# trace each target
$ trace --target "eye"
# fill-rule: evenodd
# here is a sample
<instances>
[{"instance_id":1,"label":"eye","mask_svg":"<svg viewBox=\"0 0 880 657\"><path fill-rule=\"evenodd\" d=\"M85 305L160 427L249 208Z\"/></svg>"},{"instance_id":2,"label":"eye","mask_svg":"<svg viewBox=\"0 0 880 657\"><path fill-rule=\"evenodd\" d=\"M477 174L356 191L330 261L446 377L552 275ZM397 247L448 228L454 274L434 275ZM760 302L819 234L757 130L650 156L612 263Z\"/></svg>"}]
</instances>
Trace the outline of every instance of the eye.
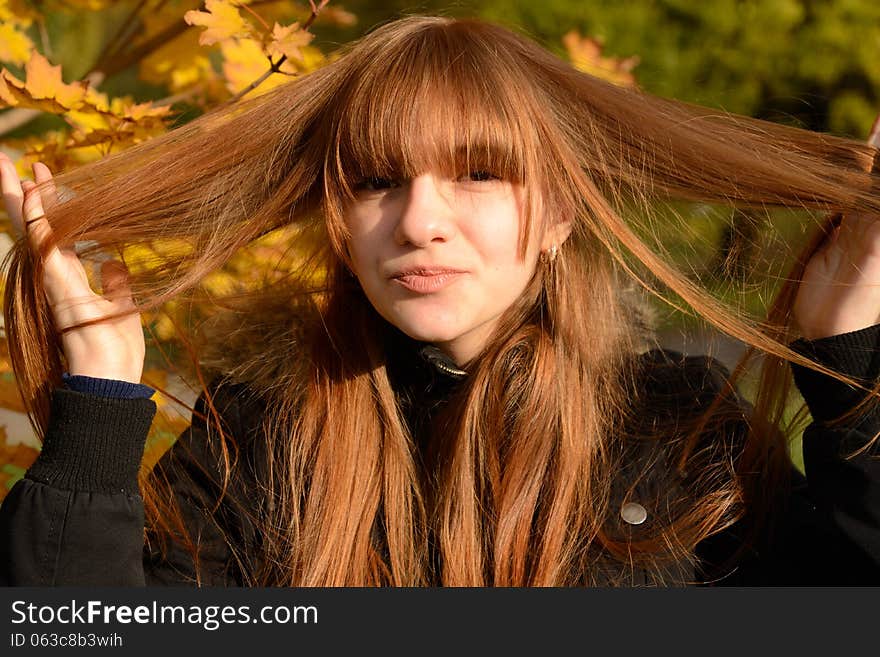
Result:
<instances>
[{"instance_id":1,"label":"eye","mask_svg":"<svg viewBox=\"0 0 880 657\"><path fill-rule=\"evenodd\" d=\"M380 191L390 189L397 185L397 181L387 178L375 176L369 176L362 179L354 188L358 190L371 191Z\"/></svg>"},{"instance_id":2,"label":"eye","mask_svg":"<svg viewBox=\"0 0 880 657\"><path fill-rule=\"evenodd\" d=\"M481 182L495 180L500 180L500 178L492 173L488 171L482 170L476 170L478 171L473 171L462 178L467 178L470 181L477 182Z\"/></svg>"}]
</instances>

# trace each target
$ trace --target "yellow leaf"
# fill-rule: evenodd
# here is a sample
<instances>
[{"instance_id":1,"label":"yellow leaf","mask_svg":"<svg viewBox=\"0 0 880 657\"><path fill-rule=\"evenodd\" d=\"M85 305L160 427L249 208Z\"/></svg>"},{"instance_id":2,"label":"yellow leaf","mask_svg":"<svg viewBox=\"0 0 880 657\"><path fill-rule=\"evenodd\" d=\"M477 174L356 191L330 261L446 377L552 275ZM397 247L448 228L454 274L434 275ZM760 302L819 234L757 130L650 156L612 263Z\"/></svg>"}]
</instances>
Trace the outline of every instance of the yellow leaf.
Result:
<instances>
[{"instance_id":1,"label":"yellow leaf","mask_svg":"<svg viewBox=\"0 0 880 657\"><path fill-rule=\"evenodd\" d=\"M154 107L148 102L136 104L129 98L114 98L108 110L101 110L86 104L80 110L70 111L64 117L74 128L68 143L68 148L80 148L103 145L116 151L167 131L166 120L171 111L169 106L160 106Z\"/></svg>"},{"instance_id":2,"label":"yellow leaf","mask_svg":"<svg viewBox=\"0 0 880 657\"><path fill-rule=\"evenodd\" d=\"M12 106L18 105L19 102L15 95L8 85L5 78L8 73L4 68L0 73L0 101L3 105Z\"/></svg>"},{"instance_id":3,"label":"yellow leaf","mask_svg":"<svg viewBox=\"0 0 880 657\"><path fill-rule=\"evenodd\" d=\"M297 63L296 68L301 72L309 72L317 69L323 66L327 63L327 59L323 53L317 48L313 46L306 46L301 49L302 57L301 61ZM287 70L283 64L281 70Z\"/></svg>"},{"instance_id":4,"label":"yellow leaf","mask_svg":"<svg viewBox=\"0 0 880 657\"><path fill-rule=\"evenodd\" d=\"M268 47L268 53L274 58L283 55L292 60L298 62L302 61L303 57L300 49L310 43L313 38L312 34L300 28L299 23L296 22L286 27L276 23L273 29L272 36L272 40Z\"/></svg>"},{"instance_id":5,"label":"yellow leaf","mask_svg":"<svg viewBox=\"0 0 880 657\"><path fill-rule=\"evenodd\" d=\"M107 115L104 113L96 111L91 106L83 111L72 110L66 114L65 119L70 123L74 124L79 128L85 131L89 132L101 130L106 130L110 128Z\"/></svg>"},{"instance_id":6,"label":"yellow leaf","mask_svg":"<svg viewBox=\"0 0 880 657\"><path fill-rule=\"evenodd\" d=\"M631 71L640 62L639 57L635 56L623 59L603 56L601 41L590 37L581 37L577 31L573 30L563 35L563 42L573 66L577 69L620 86L636 86L635 79Z\"/></svg>"},{"instance_id":7,"label":"yellow leaf","mask_svg":"<svg viewBox=\"0 0 880 657\"><path fill-rule=\"evenodd\" d=\"M215 75L210 59L189 49L169 47L163 48L141 62L142 78L148 82L158 83L162 82L166 83L171 91L176 92L181 91Z\"/></svg>"},{"instance_id":8,"label":"yellow leaf","mask_svg":"<svg viewBox=\"0 0 880 657\"><path fill-rule=\"evenodd\" d=\"M141 79L154 84L167 84L170 90L175 93L192 86L202 81L214 78L216 74L209 59L204 52L199 49L198 35L190 30L173 39L140 61Z\"/></svg>"},{"instance_id":9,"label":"yellow leaf","mask_svg":"<svg viewBox=\"0 0 880 657\"><path fill-rule=\"evenodd\" d=\"M22 32L16 24L11 22L0 22L0 61L10 62L19 65L25 64L28 60L30 53L34 48L34 45L28 36Z\"/></svg>"},{"instance_id":10,"label":"yellow leaf","mask_svg":"<svg viewBox=\"0 0 880 657\"><path fill-rule=\"evenodd\" d=\"M230 273L222 270L218 270L205 277L202 282L202 287L214 295L219 296L226 296L240 291L242 282Z\"/></svg>"},{"instance_id":11,"label":"yellow leaf","mask_svg":"<svg viewBox=\"0 0 880 657\"><path fill-rule=\"evenodd\" d=\"M3 97L4 104L16 106L22 108L34 109L53 114L63 114L70 109L58 102L53 98L35 98L27 88L25 83L19 80L6 69L1 69L0 74L4 80L3 89L0 93Z\"/></svg>"},{"instance_id":12,"label":"yellow leaf","mask_svg":"<svg viewBox=\"0 0 880 657\"><path fill-rule=\"evenodd\" d=\"M110 109L110 105L107 94L96 90L94 87L89 86L84 101L98 110L107 111Z\"/></svg>"},{"instance_id":13,"label":"yellow leaf","mask_svg":"<svg viewBox=\"0 0 880 657\"><path fill-rule=\"evenodd\" d=\"M5 140L5 145L22 153L22 158L15 163L20 176L25 177L32 175L31 165L35 162L39 161L44 163L55 173L61 172L68 169L72 160L78 163L81 162L66 150L67 133L59 131L51 131L38 136L28 136L19 140Z\"/></svg>"},{"instance_id":14,"label":"yellow leaf","mask_svg":"<svg viewBox=\"0 0 880 657\"><path fill-rule=\"evenodd\" d=\"M26 81L21 81L4 68L0 73L4 83L0 87L0 98L5 104L34 109L55 114L64 114L69 110L81 106L87 93L87 85L79 82L68 84L64 83L61 77L61 66L52 66L39 52L33 51L29 60L25 65Z\"/></svg>"},{"instance_id":15,"label":"yellow leaf","mask_svg":"<svg viewBox=\"0 0 880 657\"><path fill-rule=\"evenodd\" d=\"M62 105L71 109L77 107L85 99L87 88L85 84L78 82L66 84L62 81L61 66L53 66L38 52L34 51L25 66L27 91L35 98L53 98Z\"/></svg>"},{"instance_id":16,"label":"yellow leaf","mask_svg":"<svg viewBox=\"0 0 880 657\"><path fill-rule=\"evenodd\" d=\"M111 106L111 112L118 117L135 121L144 121L149 118L166 118L171 112L171 107L167 105L154 106L151 102L136 103L131 99L127 97L123 98L118 97L113 99Z\"/></svg>"},{"instance_id":17,"label":"yellow leaf","mask_svg":"<svg viewBox=\"0 0 880 657\"><path fill-rule=\"evenodd\" d=\"M148 369L143 372L142 381L147 385L155 389L167 387L167 371L156 369Z\"/></svg>"},{"instance_id":18,"label":"yellow leaf","mask_svg":"<svg viewBox=\"0 0 880 657\"><path fill-rule=\"evenodd\" d=\"M154 327L154 331L157 338L161 341L168 341L174 338L177 333L174 323L168 316L163 314L157 318Z\"/></svg>"},{"instance_id":19,"label":"yellow leaf","mask_svg":"<svg viewBox=\"0 0 880 657\"><path fill-rule=\"evenodd\" d=\"M187 24L201 26L207 28L199 37L199 44L204 45L211 45L235 37L247 37L251 32L249 23L242 18L237 7L233 6L227 0L206 0L205 4L207 11L190 10L184 14L184 19Z\"/></svg>"},{"instance_id":20,"label":"yellow leaf","mask_svg":"<svg viewBox=\"0 0 880 657\"><path fill-rule=\"evenodd\" d=\"M253 39L226 40L219 45L224 59L222 70L227 82L227 86L232 93L237 93L262 76L269 68L268 58L261 44ZM282 75L272 75L254 90L253 94L257 95L288 81L287 77Z\"/></svg>"}]
</instances>

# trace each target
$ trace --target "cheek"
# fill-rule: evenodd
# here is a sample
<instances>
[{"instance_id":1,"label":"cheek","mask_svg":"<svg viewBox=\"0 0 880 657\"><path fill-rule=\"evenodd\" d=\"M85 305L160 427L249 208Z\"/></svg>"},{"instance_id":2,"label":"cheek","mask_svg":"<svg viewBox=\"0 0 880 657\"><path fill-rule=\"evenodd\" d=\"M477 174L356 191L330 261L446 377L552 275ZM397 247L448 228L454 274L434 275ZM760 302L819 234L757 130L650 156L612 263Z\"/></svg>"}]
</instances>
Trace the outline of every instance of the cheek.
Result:
<instances>
[{"instance_id":1,"label":"cheek","mask_svg":"<svg viewBox=\"0 0 880 657\"><path fill-rule=\"evenodd\" d=\"M349 246L349 252L351 259L352 271L365 288L371 286L373 280L376 276L376 255L374 250L363 240L354 240Z\"/></svg>"},{"instance_id":2,"label":"cheek","mask_svg":"<svg viewBox=\"0 0 880 657\"><path fill-rule=\"evenodd\" d=\"M349 237L347 247L355 273L359 275L367 272L370 266L374 264L378 256L382 240L375 225L371 223L369 217L354 216L346 218L345 225L348 231Z\"/></svg>"},{"instance_id":3,"label":"cheek","mask_svg":"<svg viewBox=\"0 0 880 657\"><path fill-rule=\"evenodd\" d=\"M479 252L483 263L488 269L516 276L517 280L523 276L531 275L537 261L536 240L534 236L529 239L528 250L522 258L520 252L519 226L508 219L504 222L488 223L472 228L470 240Z\"/></svg>"}]
</instances>

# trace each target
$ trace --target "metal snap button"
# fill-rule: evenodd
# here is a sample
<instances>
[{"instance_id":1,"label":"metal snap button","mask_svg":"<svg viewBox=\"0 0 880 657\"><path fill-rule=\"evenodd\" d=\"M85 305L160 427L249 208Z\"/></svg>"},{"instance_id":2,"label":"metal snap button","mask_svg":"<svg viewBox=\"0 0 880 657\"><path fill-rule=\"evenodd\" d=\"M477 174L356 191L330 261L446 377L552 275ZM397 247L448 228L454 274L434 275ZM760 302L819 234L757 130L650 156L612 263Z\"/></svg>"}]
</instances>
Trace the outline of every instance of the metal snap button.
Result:
<instances>
[{"instance_id":1,"label":"metal snap button","mask_svg":"<svg viewBox=\"0 0 880 657\"><path fill-rule=\"evenodd\" d=\"M647 519L647 510L641 505L634 502L628 502L623 505L621 509L620 514L624 521L629 524L636 525L641 524Z\"/></svg>"}]
</instances>

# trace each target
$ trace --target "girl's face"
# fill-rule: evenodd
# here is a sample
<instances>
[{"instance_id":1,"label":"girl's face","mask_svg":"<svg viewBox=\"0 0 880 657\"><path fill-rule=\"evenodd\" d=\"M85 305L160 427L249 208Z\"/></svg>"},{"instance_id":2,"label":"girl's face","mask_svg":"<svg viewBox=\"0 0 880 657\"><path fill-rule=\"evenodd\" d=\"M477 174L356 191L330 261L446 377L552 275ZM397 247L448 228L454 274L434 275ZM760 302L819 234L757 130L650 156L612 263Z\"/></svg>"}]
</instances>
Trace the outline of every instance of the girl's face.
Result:
<instances>
[{"instance_id":1,"label":"girl's face","mask_svg":"<svg viewBox=\"0 0 880 657\"><path fill-rule=\"evenodd\" d=\"M409 180L367 179L359 185L356 200L346 209L345 222L351 236L349 248L355 274L372 305L384 318L412 338L437 345L460 364L474 357L482 348L503 313L520 296L535 271L540 250L561 242L533 231L525 258L520 258L518 241L523 200L523 188L479 171L454 181L428 172Z\"/></svg>"}]
</instances>

